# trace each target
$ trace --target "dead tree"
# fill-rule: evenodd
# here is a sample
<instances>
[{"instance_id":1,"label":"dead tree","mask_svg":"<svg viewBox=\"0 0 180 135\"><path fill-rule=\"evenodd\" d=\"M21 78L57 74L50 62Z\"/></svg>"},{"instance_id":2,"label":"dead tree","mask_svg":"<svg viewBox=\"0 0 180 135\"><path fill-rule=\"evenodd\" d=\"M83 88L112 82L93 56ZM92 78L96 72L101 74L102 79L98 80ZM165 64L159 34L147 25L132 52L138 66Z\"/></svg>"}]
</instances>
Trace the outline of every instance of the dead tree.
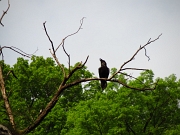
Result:
<instances>
[{"instance_id":1,"label":"dead tree","mask_svg":"<svg viewBox=\"0 0 180 135\"><path fill-rule=\"evenodd\" d=\"M34 123L22 131L23 133L27 133L31 131L40 124L40 123L46 116L55 105L57 102L62 92L68 88L78 84L84 82L95 80L104 80L114 82L116 82L128 88L135 90L143 91L148 90L153 90L156 88L157 82L154 84L153 85L153 89L152 87L146 88L148 87L142 88L136 88L132 86L130 86L124 83L120 80L114 79L115 75L120 74L121 74L121 71L130 70L147 70L149 69L131 68L124 68L125 65L129 63L133 60L140 50L145 49L145 56L149 58L146 53L146 51L145 47L153 42L154 42L159 39L159 37L163 34L160 34L157 38L153 40L149 39L147 43L144 45L139 47L139 48L130 59L123 63L117 72L113 74L110 78L106 79L107 78L86 78L79 80L74 80L74 82L70 83L67 84L67 82L75 72L79 69L83 68L87 61L89 57L90 56L87 56L84 62L79 62L79 64L75 67L72 69L70 69L70 55L65 49L65 41L67 38L76 34L82 29L82 23L83 25L84 16L80 21L80 26L77 31L69 35L62 39L62 41L55 50L53 42L48 34L45 24L47 23L45 22L43 23L44 29L47 36L51 44L52 48L51 50L50 48L50 54L51 52L52 56L63 72L64 78L59 87L57 91L51 100L43 110L41 113L34 122ZM59 61L56 55L57 50L61 47L61 45L63 49L68 58L68 64L69 70L68 75L65 71L63 66ZM127 76L129 76L128 74Z\"/></svg>"},{"instance_id":2,"label":"dead tree","mask_svg":"<svg viewBox=\"0 0 180 135\"><path fill-rule=\"evenodd\" d=\"M80 25L77 31L69 35L62 39L61 43L55 48L53 42L50 37L47 31L46 26L46 22L43 23L43 25L45 33L51 44L51 47L50 52L52 56L63 73L63 80L60 84L59 87L54 95L50 101L42 111L37 117L34 122L27 127L25 129L21 130L16 129L16 128L12 111L9 103L7 93L6 95L5 84L3 79L2 68L0 64L0 87L3 98L7 113L9 117L10 123L14 130L19 132L17 133L20 134L25 134L30 132L33 130L41 123L51 110L56 104L59 99L59 98L63 91L72 86L77 85L83 82L86 82L94 80L104 80L118 83L123 86L134 90L144 91L147 90L153 90L156 88L157 82L151 86L147 87L139 88L131 86L125 83L124 84L122 80L115 79L116 74L123 74L132 78L136 79L138 79L130 75L122 73L122 71L129 70L149 70L147 69L129 67L131 68L124 68L124 66L132 61L139 52L143 49L145 50L145 56L149 59L150 59L146 52L146 48L145 47L159 39L162 34L160 34L157 38L153 40L149 39L147 43L142 46L140 46L130 59L123 63L117 71L110 77L108 79L104 78L84 78L79 80L75 80L71 83L67 83L67 82L76 71L84 67L88 60L89 56L85 58L84 62L79 62L72 70L70 67L71 57L70 59L70 54L66 51L65 46L65 40L70 37L73 36L79 32L82 28L84 17L80 20ZM57 50L61 47L62 47L65 54L68 58L68 73L66 73L63 65L59 61L56 55ZM28 54L17 48L12 46L11 47L5 46L1 47L0 48L0 54L3 59L3 54L2 50L6 48L10 49L23 56L31 58L30 57L33 55L29 54ZM4 16L7 12L10 6L10 5L8 0L8 5L9 5L6 11L4 11L0 19L0 22L3 27L2 20ZM13 71L9 71L8 76L11 72L13 75ZM16 77L15 74L14 77Z\"/></svg>"}]
</instances>

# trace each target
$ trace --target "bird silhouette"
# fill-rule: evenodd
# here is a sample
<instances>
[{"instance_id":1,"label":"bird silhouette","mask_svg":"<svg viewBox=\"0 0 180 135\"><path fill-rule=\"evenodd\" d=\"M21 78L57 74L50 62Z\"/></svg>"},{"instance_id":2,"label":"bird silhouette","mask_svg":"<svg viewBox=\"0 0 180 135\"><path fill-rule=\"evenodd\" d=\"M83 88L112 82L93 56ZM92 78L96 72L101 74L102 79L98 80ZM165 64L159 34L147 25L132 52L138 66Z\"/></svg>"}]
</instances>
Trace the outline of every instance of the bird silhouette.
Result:
<instances>
[{"instance_id":1,"label":"bird silhouette","mask_svg":"<svg viewBox=\"0 0 180 135\"><path fill-rule=\"evenodd\" d=\"M108 78L109 74L109 68L107 66L106 62L100 58L101 66L98 70L99 72L99 78ZM107 82L105 80L101 80L101 87L103 91L107 86Z\"/></svg>"}]
</instances>

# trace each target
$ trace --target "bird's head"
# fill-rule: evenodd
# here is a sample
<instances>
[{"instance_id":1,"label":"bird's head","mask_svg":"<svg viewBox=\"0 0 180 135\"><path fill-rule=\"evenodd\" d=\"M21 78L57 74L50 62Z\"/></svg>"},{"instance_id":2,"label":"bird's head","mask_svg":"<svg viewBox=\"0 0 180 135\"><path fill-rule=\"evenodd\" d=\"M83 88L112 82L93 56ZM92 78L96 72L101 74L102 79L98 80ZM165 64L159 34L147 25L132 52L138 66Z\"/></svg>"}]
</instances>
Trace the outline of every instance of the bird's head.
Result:
<instances>
[{"instance_id":1,"label":"bird's head","mask_svg":"<svg viewBox=\"0 0 180 135\"><path fill-rule=\"evenodd\" d=\"M100 58L101 66L107 66L105 61L104 60Z\"/></svg>"}]
</instances>

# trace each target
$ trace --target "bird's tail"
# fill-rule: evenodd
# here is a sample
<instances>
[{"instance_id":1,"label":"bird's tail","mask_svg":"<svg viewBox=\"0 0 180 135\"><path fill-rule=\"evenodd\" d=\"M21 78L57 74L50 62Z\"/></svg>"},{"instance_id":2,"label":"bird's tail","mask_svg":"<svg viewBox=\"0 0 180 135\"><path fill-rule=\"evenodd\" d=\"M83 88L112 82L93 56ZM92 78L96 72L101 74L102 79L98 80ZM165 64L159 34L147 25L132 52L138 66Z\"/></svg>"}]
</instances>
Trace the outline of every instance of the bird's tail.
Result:
<instances>
[{"instance_id":1,"label":"bird's tail","mask_svg":"<svg viewBox=\"0 0 180 135\"><path fill-rule=\"evenodd\" d=\"M103 91L107 86L107 82L103 80L101 80L101 87Z\"/></svg>"}]
</instances>

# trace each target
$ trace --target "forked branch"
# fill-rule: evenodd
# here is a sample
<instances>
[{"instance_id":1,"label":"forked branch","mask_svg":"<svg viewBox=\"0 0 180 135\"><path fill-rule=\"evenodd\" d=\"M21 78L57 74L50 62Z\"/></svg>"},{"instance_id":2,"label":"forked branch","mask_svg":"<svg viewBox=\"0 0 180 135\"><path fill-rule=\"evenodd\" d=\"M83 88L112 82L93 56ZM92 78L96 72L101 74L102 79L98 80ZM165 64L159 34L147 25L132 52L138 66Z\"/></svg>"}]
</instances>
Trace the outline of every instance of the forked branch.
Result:
<instances>
[{"instance_id":1,"label":"forked branch","mask_svg":"<svg viewBox=\"0 0 180 135\"><path fill-rule=\"evenodd\" d=\"M68 58L68 62L69 72L70 74L70 53L69 55L65 49L64 44L65 46L65 41L67 38L76 34L82 29L83 21L85 17L83 17L80 21L80 25L77 31L71 34L70 34L64 38L63 37L62 41L56 49L55 52L58 50L61 45L62 45L63 50L67 56Z\"/></svg>"},{"instance_id":2,"label":"forked branch","mask_svg":"<svg viewBox=\"0 0 180 135\"><path fill-rule=\"evenodd\" d=\"M85 17L83 17L80 21L80 25L77 31L69 35L62 39L62 41L56 49L55 52L56 52L61 45L63 45L66 39L67 38L76 34L82 29L83 22Z\"/></svg>"},{"instance_id":3,"label":"forked branch","mask_svg":"<svg viewBox=\"0 0 180 135\"><path fill-rule=\"evenodd\" d=\"M66 75L63 65L61 64L60 63L57 58L55 52L53 42L50 37L47 31L46 27L45 23L46 25L46 20L43 24L43 25L46 35L48 38L51 44L53 52L52 52L50 48L50 53L51 53L56 62L62 70L64 74L64 78Z\"/></svg>"},{"instance_id":4,"label":"forked branch","mask_svg":"<svg viewBox=\"0 0 180 135\"><path fill-rule=\"evenodd\" d=\"M23 133L28 133L30 132L37 127L46 116L51 110L54 107L58 100L60 95L69 85L65 83L68 81L68 80L73 74L76 70L83 68L87 61L89 56L88 56L83 64L81 63L72 70L66 78L65 76L57 91L51 100L36 119L33 124L32 124L28 127L20 132ZM77 82L76 84L78 84Z\"/></svg>"},{"instance_id":5,"label":"forked branch","mask_svg":"<svg viewBox=\"0 0 180 135\"><path fill-rule=\"evenodd\" d=\"M50 102L47 105L43 110L38 116L34 122L35 123L33 123L28 127L21 131L22 134L23 132L23 134L31 132L33 129L37 127L50 111L55 105L57 102L61 93L70 85L66 84L66 83L73 74L79 69L83 68L87 62L87 61L89 57L88 55L86 59L83 64L82 62L77 65L74 69L70 70L67 76L64 70L64 67L60 63L57 58L55 53L59 47L59 45L55 52L54 50L54 46L53 43L48 34L46 28L45 24L46 22L43 23L44 29L48 38L51 43L53 51L52 53L50 49L50 51L53 57L57 63L61 68L64 73L64 77L63 80L60 85L57 91L54 95ZM62 44L61 44L63 47L63 49L66 55L68 56L69 60L69 64L70 64L70 57L69 56L64 47L64 42L66 38L75 34L80 30L83 23L83 21L82 21L84 18L81 20L81 24L78 30L74 33L67 36L62 40ZM81 82L77 82L76 84L80 83ZM70 69L70 65L69 65L69 70Z\"/></svg>"},{"instance_id":6,"label":"forked branch","mask_svg":"<svg viewBox=\"0 0 180 135\"><path fill-rule=\"evenodd\" d=\"M71 71L70 70L70 54L68 54L64 46L65 46L65 41L67 38L76 34L82 29L83 21L85 17L83 17L80 21L80 25L77 31L73 33L68 35L64 38L63 38L61 43L60 44L56 49L55 51L53 43L48 33L45 25L46 23L46 21L43 23L44 29L47 36L50 42L52 47L53 53L51 52L52 55L58 65L59 65L63 72L64 76L64 77L68 77L67 76L64 69L63 65L61 64L60 63L57 58L56 53L56 52L59 48L62 44L62 46L63 50L66 55L67 55L68 59L69 75Z\"/></svg>"},{"instance_id":7,"label":"forked branch","mask_svg":"<svg viewBox=\"0 0 180 135\"><path fill-rule=\"evenodd\" d=\"M142 46L139 47L139 48L130 59L123 63L117 72L116 72L109 78L110 80L116 75L123 70L129 69L136 70L146 70L148 69L144 69L132 68L125 68L123 69L124 66L133 60L138 53L138 52L144 48L145 50L145 56L149 58L146 53L146 51L145 47L153 42L154 42L159 39L162 34L160 34L157 38L151 41L151 37L146 44Z\"/></svg>"}]
</instances>

